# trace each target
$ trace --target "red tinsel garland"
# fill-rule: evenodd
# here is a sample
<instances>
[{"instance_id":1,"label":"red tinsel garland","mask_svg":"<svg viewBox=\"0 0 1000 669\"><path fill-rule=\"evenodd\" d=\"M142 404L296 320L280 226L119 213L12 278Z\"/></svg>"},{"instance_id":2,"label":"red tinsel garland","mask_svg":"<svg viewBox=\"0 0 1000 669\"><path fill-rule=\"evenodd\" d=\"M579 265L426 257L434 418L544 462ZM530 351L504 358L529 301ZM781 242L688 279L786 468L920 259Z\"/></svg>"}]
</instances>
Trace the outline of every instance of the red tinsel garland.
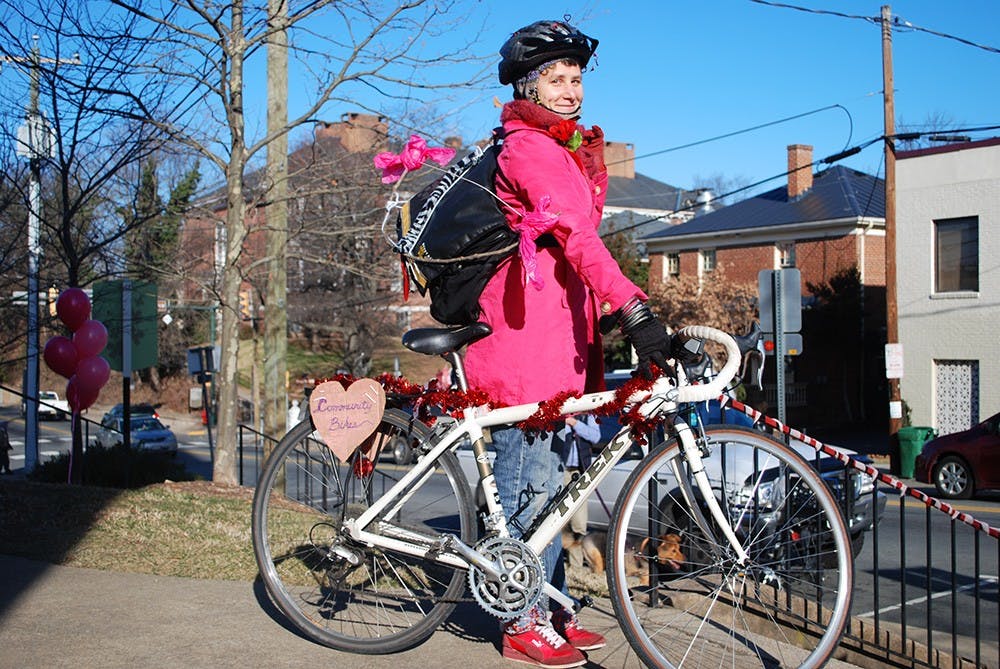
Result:
<instances>
[{"instance_id":1,"label":"red tinsel garland","mask_svg":"<svg viewBox=\"0 0 1000 669\"><path fill-rule=\"evenodd\" d=\"M409 408L425 423L433 425L438 415L460 418L465 408L489 405L492 409L508 406L501 402L492 400L486 392L475 388L465 391L450 388L438 389L435 380L426 386L415 384L404 378L383 372L376 379L384 389L391 405L401 408ZM638 392L649 390L654 382L638 374L615 390L613 401L591 412L598 417L619 416L621 422L629 427L631 436L640 444L646 444L646 437L656 426L659 420L644 418L639 411L639 405L634 405L625 410L628 399ZM538 410L527 419L516 426L522 430L542 432L554 431L560 428L563 420L560 409L568 399L581 397L580 392L567 390L558 393L550 399L540 402ZM348 374L339 374L317 381L317 385L329 381L335 381L347 388L358 378Z\"/></svg>"}]
</instances>

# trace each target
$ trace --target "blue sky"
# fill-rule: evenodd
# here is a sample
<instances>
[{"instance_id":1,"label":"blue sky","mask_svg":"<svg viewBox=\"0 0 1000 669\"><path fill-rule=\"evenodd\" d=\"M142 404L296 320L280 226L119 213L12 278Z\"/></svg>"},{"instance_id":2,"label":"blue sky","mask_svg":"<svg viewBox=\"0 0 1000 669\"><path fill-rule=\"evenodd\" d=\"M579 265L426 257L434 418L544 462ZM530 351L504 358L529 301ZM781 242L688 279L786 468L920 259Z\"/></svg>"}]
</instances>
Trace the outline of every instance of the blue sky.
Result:
<instances>
[{"instance_id":1,"label":"blue sky","mask_svg":"<svg viewBox=\"0 0 1000 669\"><path fill-rule=\"evenodd\" d=\"M488 27L481 39L493 53L514 29L535 20L571 15L579 28L600 40L596 67L585 76L584 123L602 125L609 140L634 143L639 172L675 186L695 188L697 178L715 175L757 182L785 172L787 144L812 144L817 159L878 137L883 129L881 26L871 21L795 10L740 0L665 0L651 1L593 0L578 3L512 0L503 3L466 1L474 16L484 18ZM934 118L944 119L953 127L1000 125L1000 54L918 30L899 28L892 30L896 124L921 125ZM1000 48L1000 3L993 0L907 0L891 5L892 13L916 27L950 35L995 49ZM498 112L490 102L493 95L509 100L509 88L496 86L464 109L454 123L465 140L486 136L497 122ZM879 17L880 2L853 0L789 0L794 6L864 17ZM881 144L877 143L841 164L881 176L883 169ZM680 150L667 150L833 105L841 106L770 127ZM780 186L780 178L757 190ZM1000 130L972 136L1000 135Z\"/></svg>"}]
</instances>

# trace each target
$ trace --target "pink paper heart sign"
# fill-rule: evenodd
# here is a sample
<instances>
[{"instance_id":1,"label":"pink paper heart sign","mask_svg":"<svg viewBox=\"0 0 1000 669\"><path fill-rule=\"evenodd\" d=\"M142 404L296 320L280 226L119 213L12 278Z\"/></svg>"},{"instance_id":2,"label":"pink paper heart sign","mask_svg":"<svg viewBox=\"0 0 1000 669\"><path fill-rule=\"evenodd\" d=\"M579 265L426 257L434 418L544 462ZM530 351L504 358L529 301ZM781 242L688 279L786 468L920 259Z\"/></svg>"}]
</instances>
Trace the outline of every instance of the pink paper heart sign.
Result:
<instances>
[{"instance_id":1,"label":"pink paper heart sign","mask_svg":"<svg viewBox=\"0 0 1000 669\"><path fill-rule=\"evenodd\" d=\"M354 381L346 391L338 381L327 381L317 386L311 393L309 405L314 426L328 447L341 462L346 461L350 456L379 426L384 412L386 399L384 390L378 382L372 379L363 378Z\"/></svg>"}]
</instances>

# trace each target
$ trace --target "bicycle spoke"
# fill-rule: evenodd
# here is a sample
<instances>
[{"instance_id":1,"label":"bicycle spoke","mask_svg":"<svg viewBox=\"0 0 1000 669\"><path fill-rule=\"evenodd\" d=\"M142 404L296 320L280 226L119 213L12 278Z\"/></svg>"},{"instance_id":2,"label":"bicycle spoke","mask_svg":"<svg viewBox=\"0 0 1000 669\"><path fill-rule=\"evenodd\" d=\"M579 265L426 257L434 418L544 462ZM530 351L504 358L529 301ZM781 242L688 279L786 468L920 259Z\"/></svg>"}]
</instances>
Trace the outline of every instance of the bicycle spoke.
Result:
<instances>
[{"instance_id":1,"label":"bicycle spoke","mask_svg":"<svg viewBox=\"0 0 1000 669\"><path fill-rule=\"evenodd\" d=\"M743 565L706 507L697 515L686 503L673 472L687 473L686 467L670 464L682 455L674 441L657 447L636 467L620 495L610 531L614 547L609 573L613 605L628 639L646 663L653 667L712 666L767 667L819 666L833 651L846 620L852 571L846 530L835 500L817 473L788 448L755 431L722 427L706 429L711 454L705 458L705 469L722 510L750 560ZM641 539L654 547L643 557L650 566L649 585L634 586L627 580L623 547L628 527L650 527ZM659 541L670 534L678 537L682 559L671 562L659 556ZM695 493L696 504L708 504ZM707 528L696 521L707 518Z\"/></svg>"},{"instance_id":2,"label":"bicycle spoke","mask_svg":"<svg viewBox=\"0 0 1000 669\"><path fill-rule=\"evenodd\" d=\"M369 475L357 476L354 456L340 463L323 444L311 438L312 428L307 420L287 434L267 462L255 495L253 524L255 556L269 595L298 628L319 643L351 652L388 653L408 648L428 637L455 605L465 586L465 572L418 557L390 552L351 540L341 529L344 519L357 518L398 483L415 464L397 465L378 459ZM429 545L443 532L454 533L467 542L474 542L475 526L469 487L453 455L447 453L411 486L406 504L389 504L392 519L376 518L366 530L418 545ZM372 442L375 453L391 454L393 439L405 438L415 445L430 438L427 429L399 411L388 410Z\"/></svg>"}]
</instances>

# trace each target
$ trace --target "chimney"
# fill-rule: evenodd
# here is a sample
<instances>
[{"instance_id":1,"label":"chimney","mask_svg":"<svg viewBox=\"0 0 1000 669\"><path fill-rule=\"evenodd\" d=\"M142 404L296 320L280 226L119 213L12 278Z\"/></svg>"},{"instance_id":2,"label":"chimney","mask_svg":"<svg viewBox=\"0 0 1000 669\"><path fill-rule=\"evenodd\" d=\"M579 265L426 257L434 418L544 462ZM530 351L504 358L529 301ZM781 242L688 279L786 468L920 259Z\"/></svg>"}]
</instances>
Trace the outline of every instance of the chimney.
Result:
<instances>
[{"instance_id":1,"label":"chimney","mask_svg":"<svg viewBox=\"0 0 1000 669\"><path fill-rule=\"evenodd\" d=\"M811 189L813 182L812 161L813 147L809 145L794 144L787 146L788 183L787 190L787 196L790 201L798 198Z\"/></svg>"},{"instance_id":2,"label":"chimney","mask_svg":"<svg viewBox=\"0 0 1000 669\"><path fill-rule=\"evenodd\" d=\"M605 151L604 158L608 171L608 175L633 179L635 178L634 158L634 145L629 143L617 142L605 142Z\"/></svg>"},{"instance_id":3,"label":"chimney","mask_svg":"<svg viewBox=\"0 0 1000 669\"><path fill-rule=\"evenodd\" d=\"M383 116L357 113L344 113L339 122L322 122L317 125L315 131L316 137L329 136L339 138L345 149L351 152L359 152L378 151L387 149L388 127Z\"/></svg>"}]
</instances>

